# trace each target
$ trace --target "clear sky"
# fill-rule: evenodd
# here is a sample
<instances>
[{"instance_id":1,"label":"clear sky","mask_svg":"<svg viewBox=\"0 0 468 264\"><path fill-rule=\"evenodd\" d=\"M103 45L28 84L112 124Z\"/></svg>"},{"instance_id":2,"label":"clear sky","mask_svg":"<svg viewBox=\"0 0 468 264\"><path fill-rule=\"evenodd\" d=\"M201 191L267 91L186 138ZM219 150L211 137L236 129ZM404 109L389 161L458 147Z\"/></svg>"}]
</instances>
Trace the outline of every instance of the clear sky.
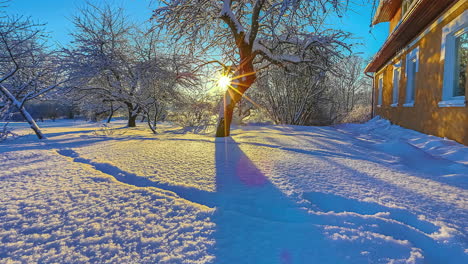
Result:
<instances>
[{"instance_id":1,"label":"clear sky","mask_svg":"<svg viewBox=\"0 0 468 264\"><path fill-rule=\"evenodd\" d=\"M70 20L79 7L84 6L86 0L12 0L6 10L10 14L29 16L35 21L42 23L46 23L46 29L51 34L52 41L64 45L68 44L71 39L69 35L73 28L73 26ZM354 52L359 52L366 60L374 55L379 49L387 37L388 31L388 23L378 25L372 29L372 33L369 33L369 28L372 5L370 4L354 5L341 19L333 18L330 22L335 27L353 33L353 42L363 43L355 47ZM129 16L137 22L143 23L151 17L151 0L110 0L108 2L124 8ZM92 3L102 2L98 0L90 0Z\"/></svg>"}]
</instances>

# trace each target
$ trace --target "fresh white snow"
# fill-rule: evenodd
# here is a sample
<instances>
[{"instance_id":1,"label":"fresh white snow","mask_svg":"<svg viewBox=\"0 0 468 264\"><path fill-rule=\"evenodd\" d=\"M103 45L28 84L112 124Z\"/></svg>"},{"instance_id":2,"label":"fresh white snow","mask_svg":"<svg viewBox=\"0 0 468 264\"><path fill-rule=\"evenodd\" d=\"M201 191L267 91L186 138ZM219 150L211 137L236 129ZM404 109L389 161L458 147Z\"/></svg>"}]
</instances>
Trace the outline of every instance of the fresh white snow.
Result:
<instances>
[{"instance_id":1,"label":"fresh white snow","mask_svg":"<svg viewBox=\"0 0 468 264\"><path fill-rule=\"evenodd\" d=\"M48 139L39 142L24 123L13 123L14 132L24 135L0 143L0 263L230 263L281 264L304 263L468 263L468 148L455 142L423 134L392 125L388 121L377 118L365 124L348 124L332 127L254 126L239 127L233 130L232 137L215 139L212 135L194 135L166 124L159 126L162 133L152 136L142 123L140 128L126 129L121 121L114 123L111 129L104 129L93 123L66 121L40 123Z\"/></svg>"}]
</instances>

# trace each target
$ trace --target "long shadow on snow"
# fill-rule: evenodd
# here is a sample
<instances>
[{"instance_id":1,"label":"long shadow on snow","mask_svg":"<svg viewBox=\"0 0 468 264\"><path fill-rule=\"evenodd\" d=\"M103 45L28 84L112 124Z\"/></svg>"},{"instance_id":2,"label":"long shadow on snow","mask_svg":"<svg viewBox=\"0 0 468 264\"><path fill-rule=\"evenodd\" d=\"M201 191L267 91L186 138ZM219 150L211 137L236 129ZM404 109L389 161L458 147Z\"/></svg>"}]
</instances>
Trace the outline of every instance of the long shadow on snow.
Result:
<instances>
[{"instance_id":1,"label":"long shadow on snow","mask_svg":"<svg viewBox=\"0 0 468 264\"><path fill-rule=\"evenodd\" d=\"M216 191L219 198L217 207L213 219L217 226L215 234L216 244L216 258L215 263L275 264L304 263L346 263L345 258L340 256L325 238L314 224L307 211L301 208L277 188L269 180L252 162L232 138L220 138L215 141Z\"/></svg>"},{"instance_id":2,"label":"long shadow on snow","mask_svg":"<svg viewBox=\"0 0 468 264\"><path fill-rule=\"evenodd\" d=\"M208 192L194 188L181 186L176 186L150 180L148 178L124 171L117 167L107 163L102 163L94 162L91 160L79 157L78 153L70 149L61 149L56 151L61 155L73 158L74 162L76 162L91 165L96 169L113 177L120 182L138 187L153 187L175 193L173 195L179 196L190 201L212 207L216 206L214 193ZM103 179L96 179L97 182Z\"/></svg>"},{"instance_id":3,"label":"long shadow on snow","mask_svg":"<svg viewBox=\"0 0 468 264\"><path fill-rule=\"evenodd\" d=\"M160 140L154 137L138 136L129 135L129 136L121 135L113 137L114 136L90 136L83 132L79 133L84 133L83 137L70 139L66 138L58 139L54 137L72 134L78 134L78 132L61 132L59 133L50 133L45 135L49 137L44 140L38 141L36 135L25 135L13 141L8 141L0 143L0 153L4 153L18 151L40 149L44 150L63 149L83 147L97 143L104 143L116 141L139 140Z\"/></svg>"},{"instance_id":4,"label":"long shadow on snow","mask_svg":"<svg viewBox=\"0 0 468 264\"><path fill-rule=\"evenodd\" d=\"M305 198L312 202L317 198L321 199L317 206L325 211L330 208L330 203L344 203L341 207L337 204L336 211L355 211L356 215L345 216L314 214L309 214L272 184L266 176L259 170L239 147L237 143L230 138L216 140L216 180L217 194L219 198L214 220L217 225L215 236L217 244L216 263L360 263L367 262L366 257L361 258L356 252L363 248L350 242L347 247L354 259L345 259L344 255L336 251L324 237L317 225L345 226L347 221L364 226L374 224L378 226L377 233L391 237L396 235L398 239L409 240L411 244L423 250L426 261L432 261L450 263L457 263L466 257L460 247L453 247L439 244L419 229L429 233L436 231L436 227L429 223L418 219L410 213L403 210L387 208L376 204L358 202L351 199L346 199L333 196L310 194L306 194ZM380 212L389 212L397 220L368 216ZM444 248L444 254L440 255L439 248ZM395 248L390 254L396 254L399 250ZM416 225L418 229L410 225Z\"/></svg>"},{"instance_id":5,"label":"long shadow on snow","mask_svg":"<svg viewBox=\"0 0 468 264\"><path fill-rule=\"evenodd\" d=\"M400 223L376 218L366 219L359 215L344 218L334 215L310 214L279 190L269 180L252 162L230 137L215 141L216 192L207 192L194 188L170 185L152 181L144 177L124 171L110 164L93 162L92 160L82 158L74 151L70 149L57 150L59 154L72 158L77 162L90 165L124 183L139 187L154 187L168 191L190 201L217 208L212 218L217 227L214 236L216 243L215 255L217 256L215 263L266 263L270 264L309 263L313 261L319 263L361 263L368 258L354 252L363 248L349 243L353 259L346 259L336 246L326 239L317 225L326 225L345 226L344 221L351 221L357 224L376 224L380 226L378 232L388 236L398 235L398 239L406 239L423 250L423 254L431 260L443 261L466 258L459 248L445 248L445 256L437 256L438 249L441 245L417 229ZM372 206L364 211L356 213L372 213L385 208L373 208ZM336 201L336 198L323 196L324 200ZM313 202L313 193L304 197ZM317 203L322 208L326 202Z\"/></svg>"}]
</instances>

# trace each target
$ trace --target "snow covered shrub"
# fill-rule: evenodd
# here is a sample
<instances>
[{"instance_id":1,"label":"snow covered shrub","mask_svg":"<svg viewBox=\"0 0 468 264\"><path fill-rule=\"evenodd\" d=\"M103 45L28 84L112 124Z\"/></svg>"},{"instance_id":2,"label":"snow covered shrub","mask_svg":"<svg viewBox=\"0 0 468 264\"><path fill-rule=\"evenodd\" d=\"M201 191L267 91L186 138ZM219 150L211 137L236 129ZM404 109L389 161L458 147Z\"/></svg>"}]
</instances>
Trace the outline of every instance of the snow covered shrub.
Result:
<instances>
[{"instance_id":1,"label":"snow covered shrub","mask_svg":"<svg viewBox=\"0 0 468 264\"><path fill-rule=\"evenodd\" d=\"M171 113L168 118L170 120L181 126L187 130L195 133L199 133L206 132L210 127L214 126L216 122L215 117L214 104L211 97L204 97L198 98L190 96L184 104L180 104L177 110Z\"/></svg>"},{"instance_id":2,"label":"snow covered shrub","mask_svg":"<svg viewBox=\"0 0 468 264\"><path fill-rule=\"evenodd\" d=\"M9 119L10 113L9 111L10 107L10 106L7 101L4 97L0 95L0 120L1 120L5 121ZM6 124L0 125L0 142L4 140L9 136L13 134L8 130L8 122L4 123Z\"/></svg>"},{"instance_id":3,"label":"snow covered shrub","mask_svg":"<svg viewBox=\"0 0 468 264\"><path fill-rule=\"evenodd\" d=\"M329 123L327 114L329 111L329 97L327 93L327 87L325 84L326 75L321 71L313 67L291 66L287 71L278 67L272 68L263 74L257 81L257 89L252 94L253 100L264 107L271 119L277 124L304 125L310 125L325 124Z\"/></svg>"},{"instance_id":4,"label":"snow covered shrub","mask_svg":"<svg viewBox=\"0 0 468 264\"><path fill-rule=\"evenodd\" d=\"M7 123L3 125L4 126L0 128L0 142L5 140L8 136L14 136L14 135L8 128L8 123Z\"/></svg>"},{"instance_id":5,"label":"snow covered shrub","mask_svg":"<svg viewBox=\"0 0 468 264\"><path fill-rule=\"evenodd\" d=\"M371 106L369 105L357 105L342 121L342 123L364 123L370 120L371 118Z\"/></svg>"},{"instance_id":6,"label":"snow covered shrub","mask_svg":"<svg viewBox=\"0 0 468 264\"><path fill-rule=\"evenodd\" d=\"M92 133L96 136L102 136L106 137L113 136L115 134L116 130L114 128L110 127L106 124L102 124L99 129L96 130Z\"/></svg>"},{"instance_id":7,"label":"snow covered shrub","mask_svg":"<svg viewBox=\"0 0 468 264\"><path fill-rule=\"evenodd\" d=\"M254 105L248 101L244 99L244 100L239 101L234 110L232 124L241 125L245 125L250 118L254 109Z\"/></svg>"}]
</instances>

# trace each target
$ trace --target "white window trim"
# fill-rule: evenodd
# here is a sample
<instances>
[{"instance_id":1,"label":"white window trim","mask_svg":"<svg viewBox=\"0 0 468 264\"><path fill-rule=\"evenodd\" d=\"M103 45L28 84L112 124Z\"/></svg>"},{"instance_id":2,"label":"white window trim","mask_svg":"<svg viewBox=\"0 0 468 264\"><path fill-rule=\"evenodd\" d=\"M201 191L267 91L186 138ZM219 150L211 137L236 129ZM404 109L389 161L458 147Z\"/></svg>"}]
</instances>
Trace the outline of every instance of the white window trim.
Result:
<instances>
[{"instance_id":1,"label":"white window trim","mask_svg":"<svg viewBox=\"0 0 468 264\"><path fill-rule=\"evenodd\" d=\"M447 53L447 40L451 39L447 39L448 35L452 35L454 33L467 26L466 24L468 21L468 10L466 10L460 15L442 28L442 33L441 52L440 61L445 60Z\"/></svg>"},{"instance_id":2,"label":"white window trim","mask_svg":"<svg viewBox=\"0 0 468 264\"><path fill-rule=\"evenodd\" d=\"M392 104L389 106L393 107L397 107L398 106L399 96L400 83L401 75L401 61L397 61L393 66L393 78L392 97ZM398 73L398 80L395 80L395 74L396 70Z\"/></svg>"},{"instance_id":3,"label":"white window trim","mask_svg":"<svg viewBox=\"0 0 468 264\"><path fill-rule=\"evenodd\" d=\"M382 73L377 79L378 90L377 101L377 107L381 107L383 103L383 88L384 86L383 79L384 73ZM380 84L380 83L382 83L381 87ZM379 81L381 81L382 79L382 82Z\"/></svg>"},{"instance_id":4,"label":"white window trim","mask_svg":"<svg viewBox=\"0 0 468 264\"><path fill-rule=\"evenodd\" d=\"M412 102L406 103L401 106L405 107L414 107L414 101Z\"/></svg>"},{"instance_id":5,"label":"white window trim","mask_svg":"<svg viewBox=\"0 0 468 264\"><path fill-rule=\"evenodd\" d=\"M444 72L443 76L442 99L438 104L439 107L461 107L465 106L466 96L453 96L454 82L454 75L456 59L456 38L460 35L468 32L468 10L467 10L452 21L443 28L442 33L441 60L444 60Z\"/></svg>"},{"instance_id":6,"label":"white window trim","mask_svg":"<svg viewBox=\"0 0 468 264\"><path fill-rule=\"evenodd\" d=\"M416 47L410 52L406 55L406 59L405 74L406 78L405 97L405 103L402 105L405 107L413 107L416 97L416 82L412 82L414 84L412 88L414 91L415 95L412 101L407 101L408 91L408 80L409 68L408 66L410 62L414 59L415 59L415 73L419 73L419 47L420 46ZM416 75L412 77L416 79Z\"/></svg>"},{"instance_id":7,"label":"white window trim","mask_svg":"<svg viewBox=\"0 0 468 264\"><path fill-rule=\"evenodd\" d=\"M409 61L415 58L416 60L416 67L415 72L417 73L419 70L419 47L420 46L416 47L410 52L406 55L406 65L405 76L407 76L408 72L408 68L407 66Z\"/></svg>"},{"instance_id":8,"label":"white window trim","mask_svg":"<svg viewBox=\"0 0 468 264\"><path fill-rule=\"evenodd\" d=\"M464 97L463 99L454 100L456 99L445 101L440 101L438 104L439 107L465 107L466 105L466 101Z\"/></svg>"}]
</instances>

